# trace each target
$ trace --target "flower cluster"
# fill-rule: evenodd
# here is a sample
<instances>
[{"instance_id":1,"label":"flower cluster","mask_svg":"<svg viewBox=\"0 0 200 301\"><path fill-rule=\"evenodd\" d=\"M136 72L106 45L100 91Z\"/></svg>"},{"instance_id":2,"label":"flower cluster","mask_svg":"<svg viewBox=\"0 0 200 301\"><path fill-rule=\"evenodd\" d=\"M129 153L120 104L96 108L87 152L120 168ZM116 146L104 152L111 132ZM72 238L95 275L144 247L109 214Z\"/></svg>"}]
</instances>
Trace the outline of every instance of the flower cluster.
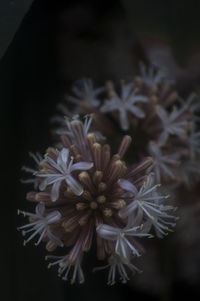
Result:
<instances>
[{"instance_id":1,"label":"flower cluster","mask_svg":"<svg viewBox=\"0 0 200 301\"><path fill-rule=\"evenodd\" d=\"M102 88L94 89L90 83L91 95L98 91L95 95L95 101L93 102L85 97L80 99L78 106L78 110L80 114L93 113L97 127L103 134L111 139L117 135L125 131L134 138L138 159L143 156L151 156L154 162L149 171L154 171L157 184L161 181L168 183L176 178L176 185L184 184L190 187L192 183L191 179L199 179L200 155L199 149L200 143L200 135L198 131L200 118L198 116L200 109L200 101L194 93L190 94L185 100L181 98L172 85L173 81L168 80L163 70L159 70L154 65L148 68L141 64L140 69L141 74L130 81L122 81L119 87L110 81L106 82L104 91ZM84 93L88 92L88 79L82 79L82 87L86 87ZM75 94L76 88L76 84L72 89ZM115 127L118 123L119 128ZM63 115L66 112L62 110Z\"/></svg>"},{"instance_id":2,"label":"flower cluster","mask_svg":"<svg viewBox=\"0 0 200 301\"><path fill-rule=\"evenodd\" d=\"M160 182L171 188L172 193L182 184L189 187L196 181L200 180L200 135L197 130L199 123L198 113L200 106L195 95L191 94L186 100L182 99L166 77L164 70L159 70L153 66L147 67L140 65L140 75L129 81L122 81L119 87L110 81L105 83L105 87L95 88L91 79L84 79L76 82L72 88L72 95L67 95L66 99L72 106L72 111L64 104L59 106L62 117L58 115L53 120L59 123L58 133L60 142L57 148L49 147L44 157L31 154L37 166L35 169L24 167L25 171L33 174L33 178L22 181L34 184L34 191L30 191L26 198L36 204L35 213L28 213L18 210L29 218L29 223L19 228L24 236L31 232L24 242L25 244L39 235L36 246L42 241L46 243L46 249L50 252L55 251L57 247L62 247L63 256L47 255L46 259L50 261L49 266L57 266L59 275L65 280L71 279L71 283L77 281L82 284L85 279L82 263L86 253L96 244L97 258L103 261L107 261L107 264L94 268L95 271L109 268L108 283L113 285L119 277L124 284L129 278L129 274L141 271L133 264L133 260L144 253L144 244L145 238L157 237L162 238L174 229L177 219L174 215L175 209L169 201L169 195L162 192L160 188ZM116 153L112 154L110 145L115 147L119 143ZM134 143L134 148L130 145L133 137ZM121 143L117 138L121 136Z\"/></svg>"},{"instance_id":3,"label":"flower cluster","mask_svg":"<svg viewBox=\"0 0 200 301\"><path fill-rule=\"evenodd\" d=\"M111 148L100 135L91 128L92 117L86 116L83 123L76 115L72 120L67 119L61 137L61 147L57 149L52 147L48 148L44 158L40 157L36 162L38 166L37 170L33 170L35 189L27 194L27 199L36 204L35 213L27 213L19 210L18 212L29 218L29 223L19 228L25 238L25 244L39 236L36 246L42 241L46 243L46 248L50 253L60 246L63 251L63 256L47 255L46 259L50 261L49 266L57 266L59 275L65 280L70 279L72 284L77 280L82 284L85 278L82 263L86 252L90 252L92 244L97 243L97 258L103 261L107 260L109 264L94 268L94 270L109 269L108 278L108 284L114 284L118 277L125 283L128 279L128 274L140 271L133 263L134 259L141 255L144 251L142 244L143 239L153 237L152 233L159 237L163 237L174 228L176 219L173 213L173 207L166 203L167 197L159 192L159 185L155 181L155 175L147 170L153 166L152 158L144 155L140 162L136 162L131 166L124 161L124 157L131 143L132 138L128 135L124 135L116 152L112 155ZM123 102L129 101L129 108L133 114L144 112L132 103L137 102L146 102L147 98L138 95L131 85L123 90ZM91 82L83 86L87 90L92 87ZM97 105L97 101L93 103L90 97L90 105ZM78 90L73 90L80 96ZM27 173L32 170L26 168ZM113 97L110 102L114 103ZM97 94L92 93L93 97ZM106 109L106 105L102 108Z\"/></svg>"}]
</instances>

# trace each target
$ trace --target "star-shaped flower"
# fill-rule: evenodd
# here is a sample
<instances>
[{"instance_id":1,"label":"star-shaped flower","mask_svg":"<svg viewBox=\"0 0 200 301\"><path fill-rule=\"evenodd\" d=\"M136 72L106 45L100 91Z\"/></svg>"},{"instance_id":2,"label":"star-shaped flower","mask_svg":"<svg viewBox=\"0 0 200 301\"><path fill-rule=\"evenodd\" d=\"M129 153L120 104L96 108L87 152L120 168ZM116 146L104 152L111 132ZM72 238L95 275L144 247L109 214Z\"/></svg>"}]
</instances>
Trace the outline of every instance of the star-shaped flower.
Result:
<instances>
[{"instance_id":1,"label":"star-shaped flower","mask_svg":"<svg viewBox=\"0 0 200 301\"><path fill-rule=\"evenodd\" d=\"M174 156L166 155L162 154L161 147L156 142L152 141L150 141L148 146L150 155L153 159L153 163L148 169L149 173L150 171L154 171L155 173L155 178L157 183L159 183L161 180L161 175L170 177L170 178L174 179L175 177L175 175L172 168L169 166L178 166L179 164L179 160Z\"/></svg>"},{"instance_id":2,"label":"star-shaped flower","mask_svg":"<svg viewBox=\"0 0 200 301\"><path fill-rule=\"evenodd\" d=\"M145 231L149 232L152 226L154 226L156 233L160 238L166 235L166 231L170 231L170 228L168 226L174 227L176 224L168 220L176 218L172 215L166 213L174 208L170 206L163 205L163 200L169 197L167 196L159 195L156 190L161 185L157 184L154 184L154 174L149 174L146 181L139 190L128 180L122 179L119 182L120 187L128 193L124 197L128 197L130 202L127 206L120 210L119 215L123 218L128 218L128 225L132 226L131 225L135 223L140 223L143 221L147 221L148 227L145 224Z\"/></svg>"},{"instance_id":3,"label":"star-shaped flower","mask_svg":"<svg viewBox=\"0 0 200 301\"><path fill-rule=\"evenodd\" d=\"M136 103L143 103L147 102L147 97L142 95L138 95L135 88L133 83L130 83L126 84L122 83L121 90L121 98L113 89L111 99L101 107L101 112L106 113L108 112L119 111L119 113L120 125L123 130L128 130L129 127L128 112L135 116L139 118L144 118L145 114L143 110L137 106L136 107Z\"/></svg>"},{"instance_id":4,"label":"star-shaped flower","mask_svg":"<svg viewBox=\"0 0 200 301\"><path fill-rule=\"evenodd\" d=\"M186 134L186 126L188 125L188 121L182 119L181 116L184 112L184 110L183 109L179 109L179 110L175 108L174 109L171 113L168 113L162 106L158 105L157 108L157 113L162 123L163 129L163 130L159 138L159 143L162 145L164 145L170 135L176 135L181 138L184 138Z\"/></svg>"},{"instance_id":5,"label":"star-shaped flower","mask_svg":"<svg viewBox=\"0 0 200 301\"><path fill-rule=\"evenodd\" d=\"M35 214L18 210L18 213L22 213L25 216L27 216L31 218L32 222L18 228L18 230L22 230L22 233L24 237L28 232L33 232L29 237L28 239L24 241L24 244L28 243L31 239L32 240L38 233L40 236L36 244L37 245L41 242L43 238L47 238L55 244L58 245L63 246L63 244L61 240L50 231L49 225L53 224L59 221L61 217L61 215L59 211L53 211L49 213L47 213L45 209L45 205L43 203L39 203L36 207L35 210Z\"/></svg>"},{"instance_id":6,"label":"star-shaped flower","mask_svg":"<svg viewBox=\"0 0 200 301\"><path fill-rule=\"evenodd\" d=\"M149 234L141 233L141 226L133 227L128 228L130 227L123 228L123 229L104 224L102 224L97 227L97 232L99 236L107 240L110 240L116 242L115 247L115 253L121 256L125 259L128 258L129 254L129 249L135 255L139 256L139 252L129 240L127 237L144 237L149 236Z\"/></svg>"},{"instance_id":7,"label":"star-shaped flower","mask_svg":"<svg viewBox=\"0 0 200 301\"><path fill-rule=\"evenodd\" d=\"M72 90L75 96L67 96L67 99L73 103L77 105L80 105L80 101L84 101L91 105L95 107L99 106L100 100L96 97L100 94L106 89L102 87L95 89L94 88L93 83L91 79L86 78L76 82L76 83L72 88Z\"/></svg>"},{"instance_id":8,"label":"star-shaped flower","mask_svg":"<svg viewBox=\"0 0 200 301\"><path fill-rule=\"evenodd\" d=\"M93 167L93 163L85 162L80 162L73 164L73 159L72 157L69 161L69 150L65 148L63 148L60 152L57 158L57 162L56 162L51 158L48 156L46 156L45 160L49 165L48 173L38 173L37 176L45 178L41 183L39 186L40 190L45 190L45 189L48 185L52 185L51 192L51 198L52 202L54 202L58 199L59 195L59 190L62 182L65 181L70 188L72 189L73 193L77 195L81 195L83 193L83 189L79 182L71 175L72 172L78 170L87 170Z\"/></svg>"}]
</instances>

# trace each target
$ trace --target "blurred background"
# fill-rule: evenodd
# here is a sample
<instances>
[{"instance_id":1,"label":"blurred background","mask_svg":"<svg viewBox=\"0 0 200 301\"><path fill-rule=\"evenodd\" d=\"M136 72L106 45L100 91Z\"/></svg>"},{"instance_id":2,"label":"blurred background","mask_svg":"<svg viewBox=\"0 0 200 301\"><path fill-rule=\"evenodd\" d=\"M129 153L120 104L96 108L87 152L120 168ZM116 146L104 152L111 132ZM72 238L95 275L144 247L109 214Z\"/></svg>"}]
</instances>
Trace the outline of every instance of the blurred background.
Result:
<instances>
[{"instance_id":1,"label":"blurred background","mask_svg":"<svg viewBox=\"0 0 200 301\"><path fill-rule=\"evenodd\" d=\"M144 276L137 275L126 285L117 284L113 287L106 287L106 271L94 275L89 271L86 276L86 283L80 286L67 284L57 277L55 270L48 270L44 257L46 253L42 246L37 248L32 245L23 246L23 239L15 228L24 222L16 213L18 208L30 211L30 204L24 199L29 188L19 182L22 177L21 165L31 165L28 152L44 151L52 142L50 118L56 113L56 105L60 102L73 81L85 77L90 77L101 86L107 79L126 79L138 72L138 62L156 61L160 66L167 66L170 77L177 80L178 89L185 95L192 90L200 92L200 2L193 0L172 1L144 0L137 1L131 0L68 0L58 1L36 0L27 1L2 1L0 18L1 48L0 75L1 125L2 141L1 145L3 166L2 174L1 219L2 223L1 246L4 284L5 300L70 300L116 300L136 299L149 300L177 300L177 298L200 296L200 240L179 254L179 249L174 249L176 242L170 242L169 257L161 255L167 243L159 242L157 254L150 251L144 263ZM199 234L200 218L198 214L199 223L195 224L191 230L196 229ZM187 224L182 235L188 231ZM191 212L191 222L193 217Z\"/></svg>"}]
</instances>

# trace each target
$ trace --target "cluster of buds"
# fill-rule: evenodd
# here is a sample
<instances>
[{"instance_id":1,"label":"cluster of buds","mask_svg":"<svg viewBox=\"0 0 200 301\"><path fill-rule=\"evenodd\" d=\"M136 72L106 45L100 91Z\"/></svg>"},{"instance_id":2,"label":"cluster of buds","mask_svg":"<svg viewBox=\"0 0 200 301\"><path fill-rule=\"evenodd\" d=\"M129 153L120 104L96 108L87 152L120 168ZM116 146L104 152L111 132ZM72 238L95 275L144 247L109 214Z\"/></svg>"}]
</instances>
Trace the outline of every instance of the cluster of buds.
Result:
<instances>
[{"instance_id":1,"label":"cluster of buds","mask_svg":"<svg viewBox=\"0 0 200 301\"><path fill-rule=\"evenodd\" d=\"M83 122L77 115L71 119L66 119L64 126L60 131L61 137L58 149L49 146L44 157L32 155L37 165L36 169L23 168L28 172L32 172L35 178L26 180L34 184L34 191L28 192L27 199L35 204L35 213L29 213L22 211L18 211L29 218L29 223L18 228L25 237L24 244L38 237L36 243L45 242L47 252L54 252L57 248L61 248L64 256L47 255L46 259L50 261L49 266L57 266L59 275L65 280L70 279L72 284L77 280L82 284L85 278L82 263L86 253L90 251L93 244L96 244L97 256L99 260L107 263L94 268L94 270L109 269L108 278L108 283L113 285L118 278L124 283L129 279L129 274L141 271L133 264L133 260L145 252L141 240L157 236L161 238L174 229L176 218L173 214L174 208L168 204L168 196L161 194L155 175L150 170L154 163L150 156L143 156L137 162L133 161L131 165L125 162L124 158L131 144L132 138L128 135L124 135L113 156L109 144L105 143L105 137L100 133L92 130L92 116L86 116ZM97 98L98 93L102 92L102 88L93 91L91 81L85 81L83 91L74 88L74 92L79 98L85 97L84 101L88 100L88 106L93 106L97 113L94 117L94 123L100 121L96 116L102 116L98 111L100 104ZM136 101L147 102L147 97L139 96L138 91L134 91ZM131 111L142 113L142 109L137 108L130 102ZM123 91L124 95L128 97L132 90L131 84L128 89ZM74 103L78 101L74 96L73 99ZM91 96L86 97L86 92ZM128 116L122 118L123 112L120 121ZM105 112L106 105L103 108Z\"/></svg>"}]
</instances>

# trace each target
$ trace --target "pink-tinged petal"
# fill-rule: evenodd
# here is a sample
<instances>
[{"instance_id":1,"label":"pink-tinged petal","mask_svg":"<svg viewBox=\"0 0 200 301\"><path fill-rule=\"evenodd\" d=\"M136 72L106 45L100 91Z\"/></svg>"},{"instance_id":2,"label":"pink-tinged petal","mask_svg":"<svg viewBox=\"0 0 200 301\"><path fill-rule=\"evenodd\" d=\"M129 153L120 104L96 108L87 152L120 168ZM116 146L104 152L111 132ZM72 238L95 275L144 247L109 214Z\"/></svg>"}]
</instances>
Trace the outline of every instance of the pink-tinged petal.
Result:
<instances>
[{"instance_id":1,"label":"pink-tinged petal","mask_svg":"<svg viewBox=\"0 0 200 301\"><path fill-rule=\"evenodd\" d=\"M74 164L73 164L71 168L71 171L80 170L88 170L93 167L93 163L85 162L79 162Z\"/></svg>"},{"instance_id":2,"label":"pink-tinged petal","mask_svg":"<svg viewBox=\"0 0 200 301\"><path fill-rule=\"evenodd\" d=\"M60 153L57 159L58 166L59 164L61 167L64 163L65 166L68 160L69 154L69 149L63 148Z\"/></svg>"},{"instance_id":3,"label":"pink-tinged petal","mask_svg":"<svg viewBox=\"0 0 200 301\"><path fill-rule=\"evenodd\" d=\"M129 181L124 179L120 179L118 182L119 186L123 189L134 194L135 196L138 192L138 191L136 187Z\"/></svg>"},{"instance_id":4,"label":"pink-tinged petal","mask_svg":"<svg viewBox=\"0 0 200 301\"><path fill-rule=\"evenodd\" d=\"M59 195L59 191L61 183L61 181L57 181L53 184L51 192L51 201L54 202L58 199Z\"/></svg>"},{"instance_id":5,"label":"pink-tinged petal","mask_svg":"<svg viewBox=\"0 0 200 301\"><path fill-rule=\"evenodd\" d=\"M79 196L83 193L83 189L81 185L79 184L77 180L76 180L71 176L70 175L65 179L67 180L65 180L68 185L72 190L74 194Z\"/></svg>"}]
</instances>

